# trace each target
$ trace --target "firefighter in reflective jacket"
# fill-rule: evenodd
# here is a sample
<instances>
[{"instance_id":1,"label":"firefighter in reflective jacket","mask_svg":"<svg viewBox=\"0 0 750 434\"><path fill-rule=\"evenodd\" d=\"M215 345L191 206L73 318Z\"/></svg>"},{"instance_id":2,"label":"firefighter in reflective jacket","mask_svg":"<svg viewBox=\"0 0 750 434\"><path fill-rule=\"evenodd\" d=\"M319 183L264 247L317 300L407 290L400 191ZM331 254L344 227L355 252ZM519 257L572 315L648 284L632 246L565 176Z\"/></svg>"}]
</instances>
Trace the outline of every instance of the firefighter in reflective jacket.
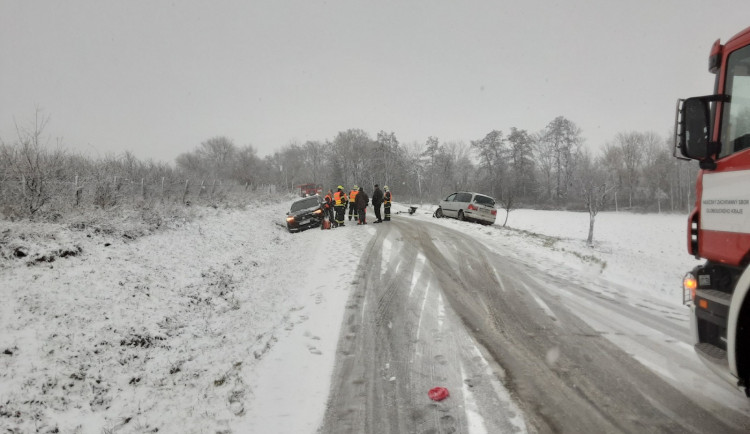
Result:
<instances>
[{"instance_id":1,"label":"firefighter in reflective jacket","mask_svg":"<svg viewBox=\"0 0 750 434\"><path fill-rule=\"evenodd\" d=\"M336 226L345 226L344 221L345 209L348 202L348 199L346 195L343 190L343 187L339 185L336 191L333 196L334 200L335 218L334 222Z\"/></svg>"},{"instance_id":2,"label":"firefighter in reflective jacket","mask_svg":"<svg viewBox=\"0 0 750 434\"><path fill-rule=\"evenodd\" d=\"M391 213L392 194L391 193L388 186L384 186L384 202L383 200L384 208L384 221L390 221Z\"/></svg>"},{"instance_id":3,"label":"firefighter in reflective jacket","mask_svg":"<svg viewBox=\"0 0 750 434\"><path fill-rule=\"evenodd\" d=\"M356 222L358 219L358 211L355 205L355 200L356 196L359 191L358 186L355 184L349 194L349 207L348 220L351 221L353 217Z\"/></svg>"}]
</instances>

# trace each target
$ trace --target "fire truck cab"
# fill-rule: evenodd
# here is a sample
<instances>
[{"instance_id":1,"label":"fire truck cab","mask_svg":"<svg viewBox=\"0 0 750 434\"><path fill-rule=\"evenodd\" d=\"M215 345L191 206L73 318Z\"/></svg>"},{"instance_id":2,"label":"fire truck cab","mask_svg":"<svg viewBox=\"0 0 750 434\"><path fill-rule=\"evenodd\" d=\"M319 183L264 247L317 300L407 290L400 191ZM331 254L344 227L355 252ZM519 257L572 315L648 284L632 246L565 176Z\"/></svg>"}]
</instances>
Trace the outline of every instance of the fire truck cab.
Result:
<instances>
[{"instance_id":1,"label":"fire truck cab","mask_svg":"<svg viewBox=\"0 0 750 434\"><path fill-rule=\"evenodd\" d=\"M683 284L683 301L691 307L691 329L697 354L717 374L741 388L750 397L750 130L750 26L722 45L718 39L711 48L709 59L709 71L716 75L714 94L678 100L675 130L675 157L698 160L701 169L696 182L696 204L688 218L687 249L689 253L706 261L686 275Z\"/></svg>"}]
</instances>

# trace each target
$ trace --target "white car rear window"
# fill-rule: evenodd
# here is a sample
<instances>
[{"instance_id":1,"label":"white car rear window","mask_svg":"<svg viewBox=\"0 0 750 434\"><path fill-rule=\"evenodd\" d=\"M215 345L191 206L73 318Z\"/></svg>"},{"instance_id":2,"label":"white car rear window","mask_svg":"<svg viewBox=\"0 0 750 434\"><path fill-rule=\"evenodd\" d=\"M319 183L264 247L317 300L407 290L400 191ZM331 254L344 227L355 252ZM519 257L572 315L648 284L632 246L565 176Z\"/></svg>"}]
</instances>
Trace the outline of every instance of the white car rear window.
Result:
<instances>
[{"instance_id":1,"label":"white car rear window","mask_svg":"<svg viewBox=\"0 0 750 434\"><path fill-rule=\"evenodd\" d=\"M475 198L475 202L482 205L489 206L491 207L495 205L495 201L491 198L486 196L480 195L476 195Z\"/></svg>"}]
</instances>

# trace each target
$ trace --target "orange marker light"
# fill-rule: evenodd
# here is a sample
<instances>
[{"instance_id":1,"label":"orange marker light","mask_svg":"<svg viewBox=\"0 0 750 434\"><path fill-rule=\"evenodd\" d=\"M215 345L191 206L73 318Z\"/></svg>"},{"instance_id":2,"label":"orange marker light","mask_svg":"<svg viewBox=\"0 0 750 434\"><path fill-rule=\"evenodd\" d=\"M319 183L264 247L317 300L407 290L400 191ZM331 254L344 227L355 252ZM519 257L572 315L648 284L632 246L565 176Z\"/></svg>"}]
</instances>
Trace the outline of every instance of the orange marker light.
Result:
<instances>
[{"instance_id":1,"label":"orange marker light","mask_svg":"<svg viewBox=\"0 0 750 434\"><path fill-rule=\"evenodd\" d=\"M699 307L704 309L708 309L708 304L707 300L701 299L700 299L698 303Z\"/></svg>"},{"instance_id":2,"label":"orange marker light","mask_svg":"<svg viewBox=\"0 0 750 434\"><path fill-rule=\"evenodd\" d=\"M695 300L695 292L698 285L697 279L691 274L689 273L683 278L683 289L690 291L691 296L691 300Z\"/></svg>"},{"instance_id":3,"label":"orange marker light","mask_svg":"<svg viewBox=\"0 0 750 434\"><path fill-rule=\"evenodd\" d=\"M697 287L697 279L691 275L687 275L684 279L683 284L685 288L691 290L695 290Z\"/></svg>"}]
</instances>

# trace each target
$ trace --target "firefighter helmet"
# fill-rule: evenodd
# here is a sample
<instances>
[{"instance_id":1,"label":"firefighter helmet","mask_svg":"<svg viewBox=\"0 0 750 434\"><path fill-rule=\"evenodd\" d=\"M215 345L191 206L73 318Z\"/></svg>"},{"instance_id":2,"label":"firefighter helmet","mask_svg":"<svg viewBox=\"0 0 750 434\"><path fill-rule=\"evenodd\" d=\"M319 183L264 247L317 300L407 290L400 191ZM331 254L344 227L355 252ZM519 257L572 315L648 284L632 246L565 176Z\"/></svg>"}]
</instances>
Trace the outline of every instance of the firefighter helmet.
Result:
<instances>
[{"instance_id":1,"label":"firefighter helmet","mask_svg":"<svg viewBox=\"0 0 750 434\"><path fill-rule=\"evenodd\" d=\"M387 190L385 191L389 190L389 188L386 184L386 186L384 186L384 190Z\"/></svg>"},{"instance_id":2,"label":"firefighter helmet","mask_svg":"<svg viewBox=\"0 0 750 434\"><path fill-rule=\"evenodd\" d=\"M337 189L342 190L343 190L343 186L339 185L337 188Z\"/></svg>"},{"instance_id":3,"label":"firefighter helmet","mask_svg":"<svg viewBox=\"0 0 750 434\"><path fill-rule=\"evenodd\" d=\"M353 190L357 191L358 190L358 186L356 184L353 186Z\"/></svg>"}]
</instances>

